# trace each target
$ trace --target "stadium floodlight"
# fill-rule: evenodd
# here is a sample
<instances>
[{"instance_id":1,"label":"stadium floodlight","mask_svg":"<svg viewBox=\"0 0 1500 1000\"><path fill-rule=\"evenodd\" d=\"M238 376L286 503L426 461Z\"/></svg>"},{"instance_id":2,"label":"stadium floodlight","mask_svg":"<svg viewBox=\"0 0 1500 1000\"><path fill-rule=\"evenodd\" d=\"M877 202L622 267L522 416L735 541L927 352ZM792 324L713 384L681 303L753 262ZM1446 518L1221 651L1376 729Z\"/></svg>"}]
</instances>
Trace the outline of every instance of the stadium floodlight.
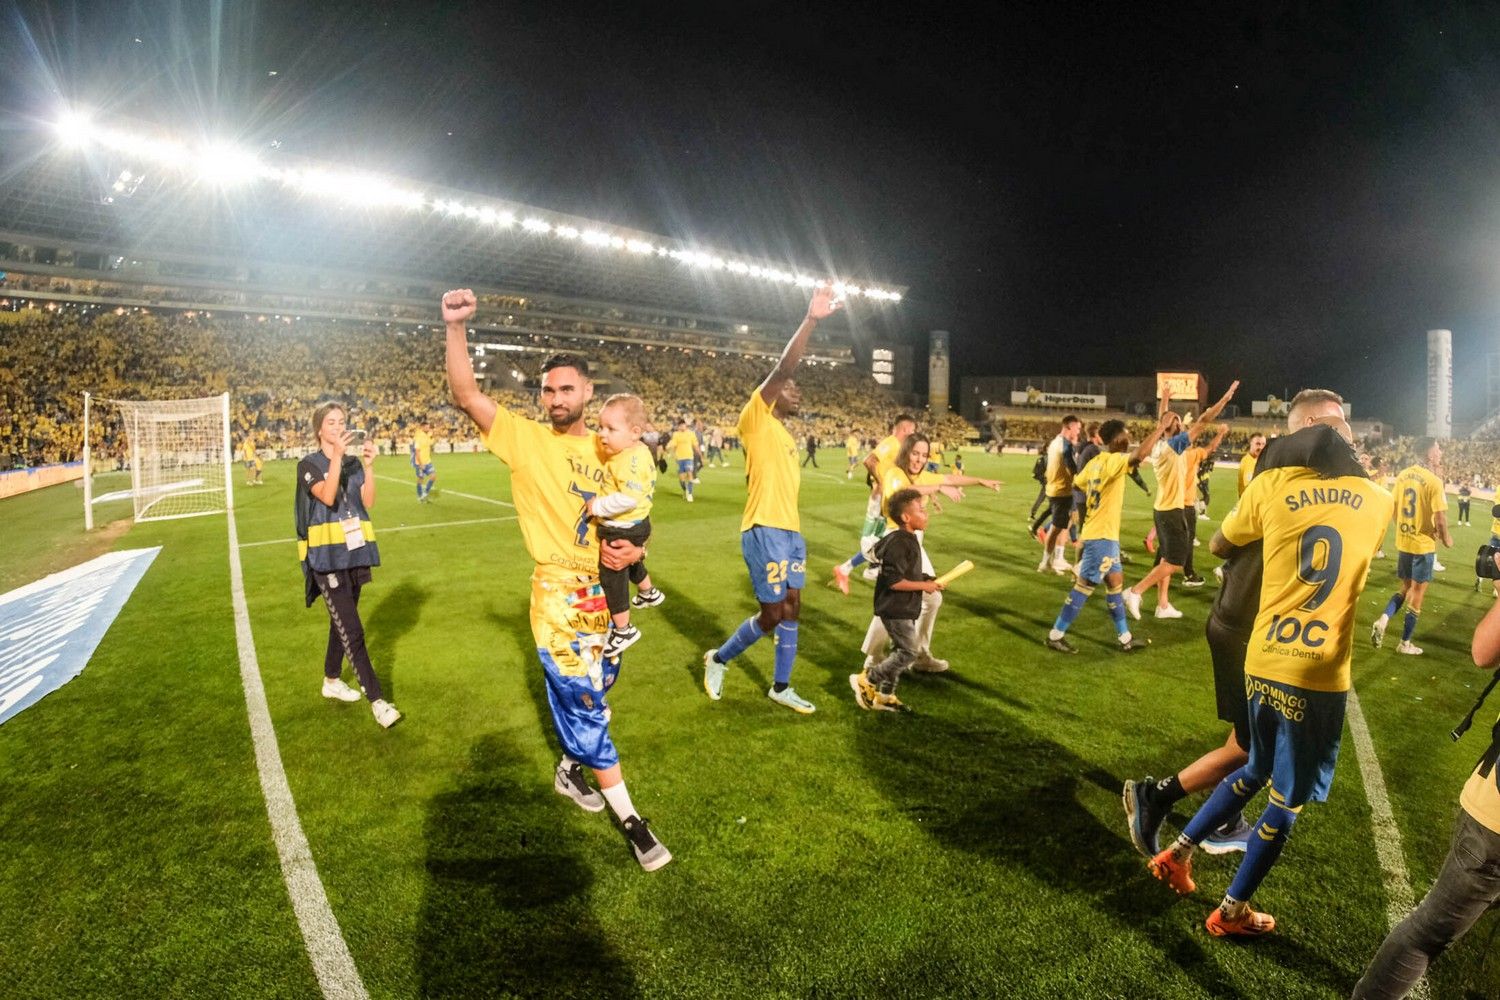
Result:
<instances>
[{"instance_id":1,"label":"stadium floodlight","mask_svg":"<svg viewBox=\"0 0 1500 1000\"><path fill-rule=\"evenodd\" d=\"M81 148L89 142L92 131L92 124L86 114L74 111L69 111L62 114L54 125L54 129L63 143L70 148Z\"/></svg>"},{"instance_id":2,"label":"stadium floodlight","mask_svg":"<svg viewBox=\"0 0 1500 1000\"><path fill-rule=\"evenodd\" d=\"M580 236L580 232L577 228L570 225L557 225L554 230L555 234L560 237L566 239L576 239Z\"/></svg>"},{"instance_id":3,"label":"stadium floodlight","mask_svg":"<svg viewBox=\"0 0 1500 1000\"><path fill-rule=\"evenodd\" d=\"M552 229L551 224L542 219L534 217L528 217L522 224L523 228L530 232L537 233L549 233Z\"/></svg>"},{"instance_id":4,"label":"stadium floodlight","mask_svg":"<svg viewBox=\"0 0 1500 1000\"><path fill-rule=\"evenodd\" d=\"M213 143L203 149L197 159L196 170L200 179L225 186L244 184L261 176L264 168L256 157L223 143Z\"/></svg>"}]
</instances>

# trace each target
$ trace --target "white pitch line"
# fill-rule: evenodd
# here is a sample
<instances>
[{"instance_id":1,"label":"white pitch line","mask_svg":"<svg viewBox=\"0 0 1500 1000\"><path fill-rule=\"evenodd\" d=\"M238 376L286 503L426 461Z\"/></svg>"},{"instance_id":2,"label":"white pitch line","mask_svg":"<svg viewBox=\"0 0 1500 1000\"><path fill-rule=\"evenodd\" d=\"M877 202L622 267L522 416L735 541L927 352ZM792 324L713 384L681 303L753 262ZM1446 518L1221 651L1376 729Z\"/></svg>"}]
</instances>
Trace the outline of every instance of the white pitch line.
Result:
<instances>
[{"instance_id":1,"label":"white pitch line","mask_svg":"<svg viewBox=\"0 0 1500 1000\"><path fill-rule=\"evenodd\" d=\"M239 664L260 781L285 882L313 969L325 998L332 1000L368 1000L368 995L331 908L304 833L283 766L258 665L243 583L235 519L232 508L227 516L232 599Z\"/></svg>"},{"instance_id":2,"label":"white pitch line","mask_svg":"<svg viewBox=\"0 0 1500 1000\"><path fill-rule=\"evenodd\" d=\"M517 514L499 517L459 520L426 524L403 525L379 528L377 536L396 532L470 525L513 521L517 519ZM289 538L266 540L240 544L240 549L253 547L288 544L298 541L294 536Z\"/></svg>"},{"instance_id":3,"label":"white pitch line","mask_svg":"<svg viewBox=\"0 0 1500 1000\"><path fill-rule=\"evenodd\" d=\"M1395 821L1383 775L1356 692L1350 688L1347 706L1347 717L1356 752L1356 758L1371 810L1372 833L1387 898L1387 927L1392 928L1413 909L1414 895L1404 858L1400 831ZM1425 977L1414 986L1411 996L1425 998L1430 995Z\"/></svg>"},{"instance_id":4,"label":"white pitch line","mask_svg":"<svg viewBox=\"0 0 1500 1000\"><path fill-rule=\"evenodd\" d=\"M487 503L514 509L515 505L507 501L460 492L445 487L441 492L445 495L449 495L484 503ZM376 474L375 478L392 482L400 483L407 486L414 486L414 481L380 474Z\"/></svg>"}]
</instances>

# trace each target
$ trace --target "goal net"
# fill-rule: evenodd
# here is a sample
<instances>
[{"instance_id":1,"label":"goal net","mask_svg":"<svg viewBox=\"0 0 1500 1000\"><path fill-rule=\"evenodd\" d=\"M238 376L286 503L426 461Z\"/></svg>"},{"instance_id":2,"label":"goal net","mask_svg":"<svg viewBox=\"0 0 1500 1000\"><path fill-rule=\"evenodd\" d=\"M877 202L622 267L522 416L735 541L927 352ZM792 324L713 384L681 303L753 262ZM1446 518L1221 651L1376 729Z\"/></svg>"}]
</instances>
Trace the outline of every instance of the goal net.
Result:
<instances>
[{"instance_id":1,"label":"goal net","mask_svg":"<svg viewBox=\"0 0 1500 1000\"><path fill-rule=\"evenodd\" d=\"M130 471L128 494L136 521L164 520L225 512L232 504L228 393L201 399L142 401L85 399L84 480L86 527L92 528L94 504L125 498L121 489L94 496L93 483L94 464L91 452L91 423L103 424L105 440L110 440ZM91 411L90 402L112 408L111 420Z\"/></svg>"}]
</instances>

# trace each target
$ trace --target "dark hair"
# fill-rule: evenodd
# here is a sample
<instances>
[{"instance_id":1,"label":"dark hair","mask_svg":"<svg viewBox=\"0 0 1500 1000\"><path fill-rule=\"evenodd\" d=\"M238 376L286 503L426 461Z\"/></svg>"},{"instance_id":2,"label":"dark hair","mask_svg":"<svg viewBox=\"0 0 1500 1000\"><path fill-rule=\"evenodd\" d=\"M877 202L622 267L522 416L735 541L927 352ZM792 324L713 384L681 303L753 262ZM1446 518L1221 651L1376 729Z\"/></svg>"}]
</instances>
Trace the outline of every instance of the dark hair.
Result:
<instances>
[{"instance_id":1,"label":"dark hair","mask_svg":"<svg viewBox=\"0 0 1500 1000\"><path fill-rule=\"evenodd\" d=\"M347 418L347 409L341 401L331 400L319 404L314 410L312 427L315 439L319 433L323 421L332 410L337 409L344 412Z\"/></svg>"},{"instance_id":2,"label":"dark hair","mask_svg":"<svg viewBox=\"0 0 1500 1000\"><path fill-rule=\"evenodd\" d=\"M1091 421L1085 424L1084 431L1085 437L1090 438L1101 433L1101 424L1096 421Z\"/></svg>"},{"instance_id":3,"label":"dark hair","mask_svg":"<svg viewBox=\"0 0 1500 1000\"><path fill-rule=\"evenodd\" d=\"M1099 436L1102 442L1107 446L1122 433L1126 430L1126 424L1120 419L1111 419L1104 422L1099 428Z\"/></svg>"},{"instance_id":4,"label":"dark hair","mask_svg":"<svg viewBox=\"0 0 1500 1000\"><path fill-rule=\"evenodd\" d=\"M1068 414L1061 419L1061 427L1064 429L1073 424L1080 424L1081 422L1080 418L1073 414Z\"/></svg>"},{"instance_id":5,"label":"dark hair","mask_svg":"<svg viewBox=\"0 0 1500 1000\"><path fill-rule=\"evenodd\" d=\"M1415 444L1415 453L1419 460L1425 460L1428 453L1437 442L1436 438L1429 436L1423 436L1416 439Z\"/></svg>"},{"instance_id":6,"label":"dark hair","mask_svg":"<svg viewBox=\"0 0 1500 1000\"><path fill-rule=\"evenodd\" d=\"M909 422L916 426L917 422L915 417L908 413L899 413L892 421L890 427L892 431L902 422Z\"/></svg>"},{"instance_id":7,"label":"dark hair","mask_svg":"<svg viewBox=\"0 0 1500 1000\"><path fill-rule=\"evenodd\" d=\"M565 352L552 355L545 359L541 367L541 373L544 374L556 368L569 367L576 369L583 378L588 378L590 374L588 361L580 355L572 353Z\"/></svg>"},{"instance_id":8,"label":"dark hair","mask_svg":"<svg viewBox=\"0 0 1500 1000\"><path fill-rule=\"evenodd\" d=\"M920 491L910 488L906 488L898 491L889 498L887 508L889 517L900 525L902 515L911 505L921 500L923 495Z\"/></svg>"},{"instance_id":9,"label":"dark hair","mask_svg":"<svg viewBox=\"0 0 1500 1000\"><path fill-rule=\"evenodd\" d=\"M917 444L926 443L931 447L930 439L923 433L915 431L903 441L896 460L896 465L904 474L906 471L911 452Z\"/></svg>"}]
</instances>

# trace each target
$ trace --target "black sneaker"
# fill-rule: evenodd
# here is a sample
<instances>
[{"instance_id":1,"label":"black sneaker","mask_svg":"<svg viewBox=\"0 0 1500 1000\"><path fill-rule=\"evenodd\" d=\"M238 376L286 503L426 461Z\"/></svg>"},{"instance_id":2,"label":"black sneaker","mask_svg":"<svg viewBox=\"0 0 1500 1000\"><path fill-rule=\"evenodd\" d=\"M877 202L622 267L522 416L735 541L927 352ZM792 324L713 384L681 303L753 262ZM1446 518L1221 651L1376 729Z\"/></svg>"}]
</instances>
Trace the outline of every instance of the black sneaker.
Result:
<instances>
[{"instance_id":1,"label":"black sneaker","mask_svg":"<svg viewBox=\"0 0 1500 1000\"><path fill-rule=\"evenodd\" d=\"M1150 798L1149 791L1157 779L1147 776L1139 781L1126 780L1123 787L1122 798L1131 840L1137 850L1148 858L1154 858L1159 852L1158 833L1167 813L1156 807Z\"/></svg>"},{"instance_id":2,"label":"black sneaker","mask_svg":"<svg viewBox=\"0 0 1500 1000\"><path fill-rule=\"evenodd\" d=\"M605 660L617 659L623 651L641 639L642 635L639 629L632 625L621 629L612 626L602 652Z\"/></svg>"},{"instance_id":3,"label":"black sneaker","mask_svg":"<svg viewBox=\"0 0 1500 1000\"><path fill-rule=\"evenodd\" d=\"M649 831L649 821L636 815L624 820L623 826L638 861L645 871L653 871L667 864L672 858L670 851Z\"/></svg>"},{"instance_id":4,"label":"black sneaker","mask_svg":"<svg viewBox=\"0 0 1500 1000\"><path fill-rule=\"evenodd\" d=\"M665 602L665 595L658 587L651 590L639 593L631 599L631 607L638 609L658 606Z\"/></svg>"},{"instance_id":5,"label":"black sneaker","mask_svg":"<svg viewBox=\"0 0 1500 1000\"><path fill-rule=\"evenodd\" d=\"M1048 638L1045 642L1046 647L1057 652L1072 654L1077 653L1077 649L1069 643L1065 636L1057 639Z\"/></svg>"},{"instance_id":6,"label":"black sneaker","mask_svg":"<svg viewBox=\"0 0 1500 1000\"><path fill-rule=\"evenodd\" d=\"M1185 576L1184 580L1182 585L1187 588L1198 588L1204 586L1206 581L1202 576L1195 573L1191 575Z\"/></svg>"},{"instance_id":7,"label":"black sneaker","mask_svg":"<svg viewBox=\"0 0 1500 1000\"><path fill-rule=\"evenodd\" d=\"M1139 651L1149 646L1151 642L1149 638L1133 635L1129 641L1117 643L1117 649L1122 652L1130 653Z\"/></svg>"},{"instance_id":8,"label":"black sneaker","mask_svg":"<svg viewBox=\"0 0 1500 1000\"><path fill-rule=\"evenodd\" d=\"M605 807L605 802L601 794L588 785L581 764L575 761L561 762L555 770L554 788L557 792L572 799L581 809L595 813L602 811Z\"/></svg>"}]
</instances>

